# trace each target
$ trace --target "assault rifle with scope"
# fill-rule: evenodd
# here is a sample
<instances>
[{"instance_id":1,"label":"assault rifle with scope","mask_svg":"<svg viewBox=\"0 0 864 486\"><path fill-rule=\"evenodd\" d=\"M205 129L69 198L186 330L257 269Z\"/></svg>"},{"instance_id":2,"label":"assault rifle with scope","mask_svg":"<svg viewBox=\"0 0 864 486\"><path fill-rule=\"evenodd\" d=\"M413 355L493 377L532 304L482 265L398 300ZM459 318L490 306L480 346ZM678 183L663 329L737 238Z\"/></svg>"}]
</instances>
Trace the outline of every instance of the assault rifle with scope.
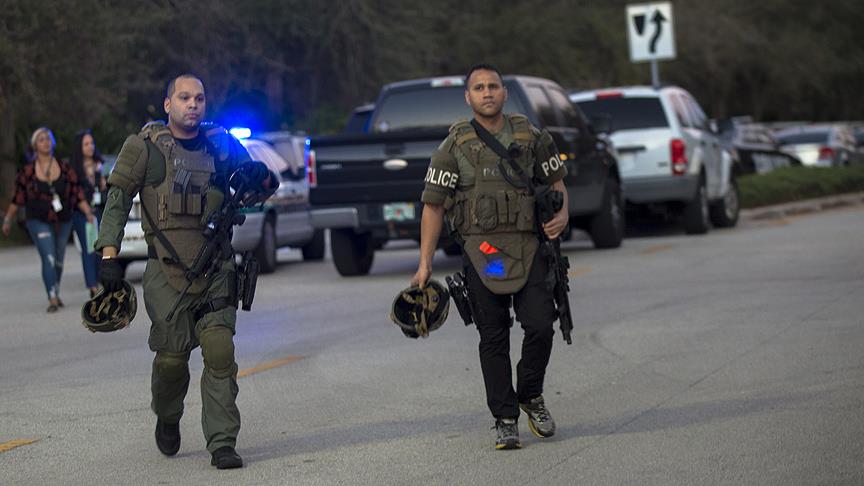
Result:
<instances>
[{"instance_id":1,"label":"assault rifle with scope","mask_svg":"<svg viewBox=\"0 0 864 486\"><path fill-rule=\"evenodd\" d=\"M231 230L234 225L242 225L245 221L245 215L240 213L240 208L247 206L261 190L251 189L249 182L238 169L229 178L229 186L236 188L219 209L212 212L203 231L205 242L201 247L192 263L185 271L186 284L177 298L166 318L170 323L179 305L196 279L204 276L208 276L216 272L224 260L235 257L231 243ZM254 297L258 273L258 263L250 250L243 254L240 266L237 270L238 283L236 299L242 303L242 310L250 311Z\"/></svg>"}]
</instances>

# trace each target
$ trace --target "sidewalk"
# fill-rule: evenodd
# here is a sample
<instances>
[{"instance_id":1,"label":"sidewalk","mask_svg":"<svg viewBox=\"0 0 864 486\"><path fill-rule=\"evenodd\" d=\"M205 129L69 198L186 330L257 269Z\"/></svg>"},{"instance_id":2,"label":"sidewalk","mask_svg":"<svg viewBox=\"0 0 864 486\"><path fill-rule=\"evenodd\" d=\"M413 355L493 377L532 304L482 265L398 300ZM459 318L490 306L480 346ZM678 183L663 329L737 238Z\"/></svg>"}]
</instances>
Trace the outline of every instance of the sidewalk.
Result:
<instances>
[{"instance_id":1,"label":"sidewalk","mask_svg":"<svg viewBox=\"0 0 864 486\"><path fill-rule=\"evenodd\" d=\"M810 213L843 207L864 205L864 192L852 193L805 200L781 204L741 210L740 215L740 219L753 220L768 220Z\"/></svg>"}]
</instances>

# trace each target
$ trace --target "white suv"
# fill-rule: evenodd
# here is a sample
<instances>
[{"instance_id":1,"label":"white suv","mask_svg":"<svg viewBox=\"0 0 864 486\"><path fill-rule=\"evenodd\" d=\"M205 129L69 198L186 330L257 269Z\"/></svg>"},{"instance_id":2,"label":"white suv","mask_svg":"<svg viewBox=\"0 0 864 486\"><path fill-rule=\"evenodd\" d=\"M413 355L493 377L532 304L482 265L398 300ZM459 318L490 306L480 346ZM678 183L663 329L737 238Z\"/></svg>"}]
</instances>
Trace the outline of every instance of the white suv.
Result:
<instances>
[{"instance_id":1,"label":"white suv","mask_svg":"<svg viewBox=\"0 0 864 486\"><path fill-rule=\"evenodd\" d=\"M592 119L607 118L610 125L610 137L619 154L619 163L625 199L631 204L682 213L686 232L693 234L707 233L711 223L719 227L732 227L738 222L739 201L732 156L722 146L714 128L699 105L687 91L677 87L654 88L642 86L574 92L569 97Z\"/></svg>"}]
</instances>

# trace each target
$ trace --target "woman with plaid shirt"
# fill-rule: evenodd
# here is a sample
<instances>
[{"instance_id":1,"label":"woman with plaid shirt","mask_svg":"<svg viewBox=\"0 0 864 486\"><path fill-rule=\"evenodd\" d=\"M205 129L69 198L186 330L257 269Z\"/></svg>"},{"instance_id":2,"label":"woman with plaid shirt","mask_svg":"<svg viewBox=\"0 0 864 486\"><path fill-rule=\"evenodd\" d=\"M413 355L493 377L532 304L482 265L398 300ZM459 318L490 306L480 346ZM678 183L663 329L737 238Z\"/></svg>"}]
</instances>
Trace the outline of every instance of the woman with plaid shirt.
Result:
<instances>
[{"instance_id":1,"label":"woman with plaid shirt","mask_svg":"<svg viewBox=\"0 0 864 486\"><path fill-rule=\"evenodd\" d=\"M54 157L55 138L49 128L41 127L33 133L30 144L34 155L33 161L20 169L16 182L16 189L13 201L9 206L2 227L3 234L8 236L14 216L22 205L26 210L26 227L39 252L42 262L42 277L49 300L48 313L56 312L63 304L59 297L59 289L66 248L72 228L72 213L74 208L78 208L85 214L88 221L93 222L94 217L86 200L75 170L68 164L60 161Z\"/></svg>"}]
</instances>

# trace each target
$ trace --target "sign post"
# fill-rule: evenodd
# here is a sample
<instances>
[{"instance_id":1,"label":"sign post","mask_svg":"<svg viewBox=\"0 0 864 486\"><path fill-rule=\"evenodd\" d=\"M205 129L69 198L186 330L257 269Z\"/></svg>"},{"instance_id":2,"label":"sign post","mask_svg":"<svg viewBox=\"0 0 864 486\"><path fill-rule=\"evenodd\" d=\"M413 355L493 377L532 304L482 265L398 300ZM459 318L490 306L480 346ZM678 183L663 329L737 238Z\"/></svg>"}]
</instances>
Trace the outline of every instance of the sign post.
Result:
<instances>
[{"instance_id":1,"label":"sign post","mask_svg":"<svg viewBox=\"0 0 864 486\"><path fill-rule=\"evenodd\" d=\"M626 9L627 25L631 63L650 61L651 65L652 85L658 88L660 84L658 60L672 59L676 58L674 36L672 6L670 2L651 3L628 5Z\"/></svg>"}]
</instances>

